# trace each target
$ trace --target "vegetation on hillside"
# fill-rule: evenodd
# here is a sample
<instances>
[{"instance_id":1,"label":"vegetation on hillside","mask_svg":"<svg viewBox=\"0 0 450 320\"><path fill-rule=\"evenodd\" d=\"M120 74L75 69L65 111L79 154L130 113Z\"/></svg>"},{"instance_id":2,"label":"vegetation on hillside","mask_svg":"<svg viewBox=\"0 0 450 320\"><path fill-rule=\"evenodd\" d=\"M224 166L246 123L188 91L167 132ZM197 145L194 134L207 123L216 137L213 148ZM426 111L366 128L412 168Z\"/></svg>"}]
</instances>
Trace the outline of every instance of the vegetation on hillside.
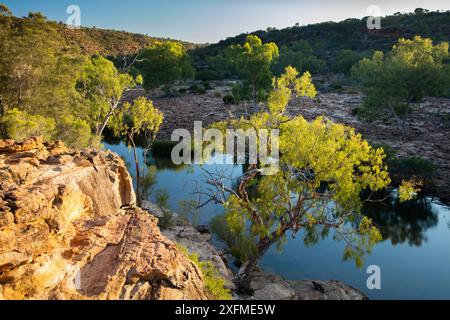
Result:
<instances>
[{"instance_id":1,"label":"vegetation on hillside","mask_svg":"<svg viewBox=\"0 0 450 320\"><path fill-rule=\"evenodd\" d=\"M450 84L450 65L447 63L449 59L449 44L445 42L434 45L431 39L416 36L412 40L402 39L386 54L380 51L376 51L371 59L364 58L352 70L353 75L361 87L365 97L362 111L366 117L370 119L384 117L388 114L394 119L403 136L407 138L409 134L409 129L406 123L410 110L409 104L413 102L420 102L423 97L427 95L436 96L449 94Z\"/></svg>"},{"instance_id":2,"label":"vegetation on hillside","mask_svg":"<svg viewBox=\"0 0 450 320\"><path fill-rule=\"evenodd\" d=\"M376 50L383 51L389 50L401 37L410 39L417 35L430 38L436 43L450 40L450 12L435 12L417 8L414 13L398 13L382 18L381 29L368 30L367 25L367 17L360 19L351 18L340 22L325 22L303 26L297 25L289 28L281 29L270 28L253 32L250 34L257 36L265 43L274 42L281 48L285 47L293 50L299 43L302 47L306 43L313 49L313 55L326 62L325 71L332 71L335 59L345 50L349 50L355 54L369 56ZM242 34L237 36L228 38L215 44L195 49L192 54L197 66L208 67L211 57L223 54L230 46L244 43L248 34Z\"/></svg>"}]
</instances>

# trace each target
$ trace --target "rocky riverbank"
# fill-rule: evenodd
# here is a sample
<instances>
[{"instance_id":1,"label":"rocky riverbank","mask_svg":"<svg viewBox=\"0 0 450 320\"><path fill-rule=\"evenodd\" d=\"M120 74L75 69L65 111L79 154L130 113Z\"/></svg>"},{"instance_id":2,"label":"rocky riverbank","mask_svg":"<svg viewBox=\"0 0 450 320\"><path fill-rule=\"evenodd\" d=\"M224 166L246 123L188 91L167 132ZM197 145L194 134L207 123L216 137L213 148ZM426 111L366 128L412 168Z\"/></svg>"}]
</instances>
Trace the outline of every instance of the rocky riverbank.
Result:
<instances>
[{"instance_id":1,"label":"rocky riverbank","mask_svg":"<svg viewBox=\"0 0 450 320\"><path fill-rule=\"evenodd\" d=\"M66 149L61 142L45 143L39 138L32 138L20 143L10 140L0 140L0 299L80 299L137 300L152 299L197 300L210 298L200 269L177 248L180 244L204 261L211 261L224 279L227 288L234 290L233 276L217 250L209 242L211 235L199 232L191 225L174 213L172 227L160 231L157 224L162 211L152 203L146 202L139 208L135 206L136 200L131 178L122 159L110 151ZM239 296L234 293L234 299L365 299L364 293L336 281L286 281L277 276L261 273L255 273L251 286L255 294L251 296Z\"/></svg>"},{"instance_id":2,"label":"rocky riverbank","mask_svg":"<svg viewBox=\"0 0 450 320\"><path fill-rule=\"evenodd\" d=\"M59 142L44 144L38 137L19 143L9 140L0 140L0 299L156 299L208 299L202 274L198 267L183 254L172 241L160 233L156 218L134 205L136 201L131 178L122 159L112 152L91 150L68 150Z\"/></svg>"},{"instance_id":3,"label":"rocky riverbank","mask_svg":"<svg viewBox=\"0 0 450 320\"><path fill-rule=\"evenodd\" d=\"M254 273L251 283L252 296L244 296L234 293L234 298L240 300L364 300L368 298L364 293L339 281L316 281L310 280L294 281L286 280L276 275L260 271ZM201 261L212 261L214 265L226 282L227 289L235 290L235 286L232 281L234 275L224 262L218 250L208 242L212 238L208 232L202 233L198 231L190 224L175 213L172 213L172 226L164 230L161 230L162 234L173 241L182 245L189 249L190 252L196 253ZM141 206L157 217L163 217L163 213L159 207L152 203L144 200Z\"/></svg>"}]
</instances>

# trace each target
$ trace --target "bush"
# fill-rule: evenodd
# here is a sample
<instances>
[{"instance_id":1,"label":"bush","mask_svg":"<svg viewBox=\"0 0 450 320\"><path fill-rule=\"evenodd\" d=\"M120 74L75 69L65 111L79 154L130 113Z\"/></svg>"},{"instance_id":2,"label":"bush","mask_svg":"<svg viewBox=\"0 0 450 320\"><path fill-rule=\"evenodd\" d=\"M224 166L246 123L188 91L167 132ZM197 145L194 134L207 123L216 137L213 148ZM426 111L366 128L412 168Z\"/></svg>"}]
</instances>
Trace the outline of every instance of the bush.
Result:
<instances>
[{"instance_id":1,"label":"bush","mask_svg":"<svg viewBox=\"0 0 450 320\"><path fill-rule=\"evenodd\" d=\"M168 85L164 85L161 89L163 92L165 97L178 97L179 95L179 93L174 89L170 86Z\"/></svg>"},{"instance_id":2,"label":"bush","mask_svg":"<svg viewBox=\"0 0 450 320\"><path fill-rule=\"evenodd\" d=\"M363 110L362 107L357 107L353 108L351 112L353 116L358 116L363 114Z\"/></svg>"},{"instance_id":3,"label":"bush","mask_svg":"<svg viewBox=\"0 0 450 320\"><path fill-rule=\"evenodd\" d=\"M205 81L220 80L220 76L218 72L214 70L210 69L203 69L196 72L196 80Z\"/></svg>"},{"instance_id":4,"label":"bush","mask_svg":"<svg viewBox=\"0 0 450 320\"><path fill-rule=\"evenodd\" d=\"M401 159L394 159L388 160L388 167L390 172L392 176L401 178L405 178L415 176L421 176L424 180L428 180L431 175L436 171L435 165L430 161L417 156L407 158Z\"/></svg>"},{"instance_id":5,"label":"bush","mask_svg":"<svg viewBox=\"0 0 450 320\"><path fill-rule=\"evenodd\" d=\"M429 180L431 175L436 171L436 166L430 161L417 156L410 157L404 158L397 158L397 150L389 145L385 144L372 144L372 148L383 148L386 155L385 162L388 167L389 173L395 185L400 184L404 180L408 180L414 177L421 177L425 182Z\"/></svg>"},{"instance_id":6,"label":"bush","mask_svg":"<svg viewBox=\"0 0 450 320\"><path fill-rule=\"evenodd\" d=\"M234 96L229 94L223 97L223 102L227 105L229 105L236 104L236 100Z\"/></svg>"},{"instance_id":7,"label":"bush","mask_svg":"<svg viewBox=\"0 0 450 320\"><path fill-rule=\"evenodd\" d=\"M209 82L207 81L203 81L202 84L204 89L207 90L211 90L212 88Z\"/></svg>"},{"instance_id":8,"label":"bush","mask_svg":"<svg viewBox=\"0 0 450 320\"><path fill-rule=\"evenodd\" d=\"M217 300L232 300L232 296L229 289L225 289L225 281L217 269L211 261L200 261L198 255L195 253L190 253L187 248L179 244L177 244L178 249L184 254L200 269L204 277L205 282L205 286L208 292L212 299Z\"/></svg>"},{"instance_id":9,"label":"bush","mask_svg":"<svg viewBox=\"0 0 450 320\"><path fill-rule=\"evenodd\" d=\"M90 145L92 136L91 133L91 129L88 123L84 120L75 117L71 115L69 116L65 116L60 119L57 124L58 132L58 139L64 141L66 145L75 148L82 148L86 147Z\"/></svg>"},{"instance_id":10,"label":"bush","mask_svg":"<svg viewBox=\"0 0 450 320\"><path fill-rule=\"evenodd\" d=\"M4 117L0 119L0 123L3 127L7 137L16 140L24 140L32 136L42 136L44 140L53 140L56 132L56 127L54 119L45 117L38 115L32 115L15 108L6 112Z\"/></svg>"},{"instance_id":11,"label":"bush","mask_svg":"<svg viewBox=\"0 0 450 320\"><path fill-rule=\"evenodd\" d=\"M191 85L189 89L191 93L204 94L206 93L206 89L202 85L194 84L192 85Z\"/></svg>"},{"instance_id":12,"label":"bush","mask_svg":"<svg viewBox=\"0 0 450 320\"><path fill-rule=\"evenodd\" d=\"M173 226L174 224L172 211L169 209L168 198L169 200L169 195L167 191L163 190L158 190L156 193L156 203L157 205L160 209L163 215L159 218L158 225L162 230L167 229Z\"/></svg>"}]
</instances>

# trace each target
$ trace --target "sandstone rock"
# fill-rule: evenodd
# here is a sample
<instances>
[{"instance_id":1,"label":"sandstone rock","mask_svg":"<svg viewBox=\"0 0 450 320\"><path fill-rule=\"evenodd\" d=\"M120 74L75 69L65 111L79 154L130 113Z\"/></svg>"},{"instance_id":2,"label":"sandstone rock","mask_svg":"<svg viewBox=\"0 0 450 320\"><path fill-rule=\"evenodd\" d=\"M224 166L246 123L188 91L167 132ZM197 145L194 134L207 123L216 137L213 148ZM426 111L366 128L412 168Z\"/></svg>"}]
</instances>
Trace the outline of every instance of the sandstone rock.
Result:
<instances>
[{"instance_id":1,"label":"sandstone rock","mask_svg":"<svg viewBox=\"0 0 450 320\"><path fill-rule=\"evenodd\" d=\"M0 140L0 299L207 299L202 275L198 268L179 251L174 243L161 234L157 225L157 219L135 206L136 201L130 176L121 158L112 152L90 150L74 151L66 149L60 142L44 144L40 138L33 138L20 143L9 140Z\"/></svg>"},{"instance_id":2,"label":"sandstone rock","mask_svg":"<svg viewBox=\"0 0 450 320\"><path fill-rule=\"evenodd\" d=\"M186 247L189 251L198 255L200 261L211 261L221 275L226 280L225 286L229 289L235 289L235 286L233 282L233 275L232 273L225 264L222 258L215 247L208 243L207 241L211 240L211 234L202 234L195 229L192 225L181 218L176 213L172 213L173 219L173 226L167 229L161 231L166 237L177 243ZM162 213L158 206L148 201L143 201L141 205L142 208L149 211L153 215L157 217L162 216Z\"/></svg>"}]
</instances>

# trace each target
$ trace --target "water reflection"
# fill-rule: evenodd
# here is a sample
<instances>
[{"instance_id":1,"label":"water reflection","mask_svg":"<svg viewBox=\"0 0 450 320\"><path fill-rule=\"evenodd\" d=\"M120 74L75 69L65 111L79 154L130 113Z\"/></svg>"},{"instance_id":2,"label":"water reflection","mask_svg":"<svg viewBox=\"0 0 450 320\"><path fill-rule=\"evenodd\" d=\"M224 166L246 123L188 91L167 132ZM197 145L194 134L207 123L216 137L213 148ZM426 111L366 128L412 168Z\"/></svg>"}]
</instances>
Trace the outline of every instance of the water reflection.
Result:
<instances>
[{"instance_id":1,"label":"water reflection","mask_svg":"<svg viewBox=\"0 0 450 320\"><path fill-rule=\"evenodd\" d=\"M427 241L426 233L428 229L438 226L438 213L433 210L432 203L429 199L424 198L420 198L413 201L409 201L405 203L401 203L396 199L380 203L376 202L370 202L365 205L363 212L365 215L373 219L380 229L383 237L383 241L390 240L391 244L395 245L407 242L411 246L420 246Z\"/></svg>"},{"instance_id":2,"label":"water reflection","mask_svg":"<svg viewBox=\"0 0 450 320\"><path fill-rule=\"evenodd\" d=\"M368 216L380 227L384 240L375 247L373 253L367 257L366 266L373 264L381 266L383 274L382 291L366 291L367 274L364 269L360 270L355 268L354 263L342 261L343 242L336 242L330 238L322 240L314 247L307 247L301 239L290 239L280 254L273 248L269 251L260 264L263 269L280 275L288 279L318 279L327 280L334 279L342 281L364 291L372 299L449 299L450 292L450 209L429 199L417 199L419 200L402 204L397 202L367 203L362 212ZM148 193L149 199L156 203L157 190L167 190L170 196L168 203L171 209L179 213L186 211L186 206L180 205L196 199L192 194L196 181L204 185L203 172L199 166L174 166L168 158L148 156L147 163L149 175L147 184L151 186ZM243 255L251 249L249 245L251 239L235 237L230 237L219 218L217 218L215 227L226 241L219 241L219 237L213 238L213 244L222 249L226 247L225 242L236 250L235 255ZM223 207L213 204L201 208L198 218L190 218L201 224L208 224L216 217L223 215ZM121 141L111 141L111 144L105 143L105 147L117 153L129 162L133 162L132 152ZM236 167L230 166L230 173L235 178L230 183L230 187L234 187L243 171L242 166ZM142 164L144 160L142 149L138 155ZM131 165L130 173L135 176L135 168ZM205 166L213 171L217 166ZM155 174L151 178L152 170Z\"/></svg>"}]
</instances>

